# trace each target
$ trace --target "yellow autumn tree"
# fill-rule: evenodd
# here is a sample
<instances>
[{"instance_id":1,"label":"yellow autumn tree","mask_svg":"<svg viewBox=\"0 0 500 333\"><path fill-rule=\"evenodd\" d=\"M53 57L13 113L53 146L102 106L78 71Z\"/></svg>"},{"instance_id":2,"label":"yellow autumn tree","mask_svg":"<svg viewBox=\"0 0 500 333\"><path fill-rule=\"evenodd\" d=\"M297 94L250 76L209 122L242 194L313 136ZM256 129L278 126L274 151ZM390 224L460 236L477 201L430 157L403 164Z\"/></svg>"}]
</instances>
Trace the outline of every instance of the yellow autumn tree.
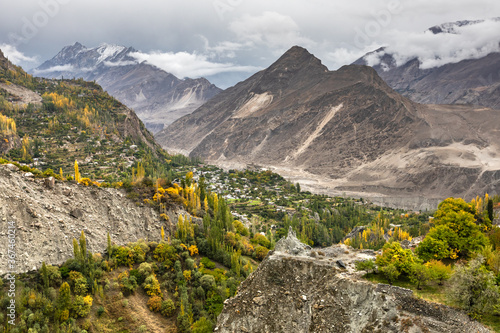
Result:
<instances>
[{"instance_id":1,"label":"yellow autumn tree","mask_svg":"<svg viewBox=\"0 0 500 333\"><path fill-rule=\"evenodd\" d=\"M77 160L75 160L74 167L74 169L75 177L74 177L76 182L79 183L81 180L81 176L79 172L78 164Z\"/></svg>"}]
</instances>

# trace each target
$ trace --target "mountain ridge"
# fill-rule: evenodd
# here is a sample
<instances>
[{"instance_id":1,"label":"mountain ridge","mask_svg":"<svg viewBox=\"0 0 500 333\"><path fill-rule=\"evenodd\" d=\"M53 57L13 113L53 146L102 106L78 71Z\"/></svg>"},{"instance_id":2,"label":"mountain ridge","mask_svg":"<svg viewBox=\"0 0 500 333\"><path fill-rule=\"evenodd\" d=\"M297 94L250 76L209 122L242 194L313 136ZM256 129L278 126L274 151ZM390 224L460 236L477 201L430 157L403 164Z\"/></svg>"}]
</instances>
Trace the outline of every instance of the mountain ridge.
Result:
<instances>
[{"instance_id":1,"label":"mountain ridge","mask_svg":"<svg viewBox=\"0 0 500 333\"><path fill-rule=\"evenodd\" d=\"M499 152L496 142L498 136L487 120L499 116L499 111L478 107L460 107L418 104L399 94L388 86L372 67L353 65L345 66L336 71L324 70L319 59L315 61L295 46L268 68L226 90L189 115L180 119L155 137L164 148L201 157L212 163L229 168L255 163L297 180L327 189L328 193L349 192L363 196L376 194L428 196L438 198L453 195L472 195L474 191L495 190L499 184L482 177L495 177L490 174L500 169ZM490 146L493 169L483 166L487 162L481 151ZM307 68L313 63L313 70L301 70L301 66ZM487 129L483 134L481 126Z\"/></svg>"},{"instance_id":2,"label":"mountain ridge","mask_svg":"<svg viewBox=\"0 0 500 333\"><path fill-rule=\"evenodd\" d=\"M372 64L377 72L387 84L400 93L418 103L431 104L469 104L480 105L496 109L500 109L500 52L492 52L482 57L466 59L430 68L421 68L421 62L418 57L409 60L402 64L398 65L393 54L387 52L385 46L368 53L354 62L353 64L362 65ZM428 28L434 34L459 34L458 28L485 22L485 20L477 20L473 21L465 20L464 21L450 22ZM378 59L376 63L369 59L374 57ZM500 21L500 18L493 18L492 21Z\"/></svg>"},{"instance_id":3,"label":"mountain ridge","mask_svg":"<svg viewBox=\"0 0 500 333\"><path fill-rule=\"evenodd\" d=\"M133 55L137 50L131 47L103 43L96 48L88 48L77 42L72 45L64 47L58 54L32 71L34 74L49 78L56 77L81 77L89 81L94 80L103 86L112 95L134 110L152 133L161 130L165 124L169 123L183 115L188 114L222 90L204 78L194 79L180 79L146 62L139 62Z\"/></svg>"}]
</instances>

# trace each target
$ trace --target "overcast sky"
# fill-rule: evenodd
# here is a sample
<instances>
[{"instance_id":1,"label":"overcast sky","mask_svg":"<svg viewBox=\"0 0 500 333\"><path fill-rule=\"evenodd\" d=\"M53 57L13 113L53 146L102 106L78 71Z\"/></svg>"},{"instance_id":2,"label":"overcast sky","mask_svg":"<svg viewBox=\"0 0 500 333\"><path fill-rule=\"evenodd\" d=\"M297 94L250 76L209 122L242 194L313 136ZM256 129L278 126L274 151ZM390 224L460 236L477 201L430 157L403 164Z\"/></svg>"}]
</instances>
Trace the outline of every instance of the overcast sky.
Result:
<instances>
[{"instance_id":1,"label":"overcast sky","mask_svg":"<svg viewBox=\"0 0 500 333\"><path fill-rule=\"evenodd\" d=\"M488 21L473 28L462 29L458 35L437 37L425 32L429 27L450 21L487 19L500 16L500 2L491 0L389 0L385 1L361 0L141 0L0 0L0 47L12 61L28 69L35 67L58 53L62 47L79 42L88 47L94 47L104 42L134 47L141 52L136 56L181 77L206 77L223 89L248 77L259 69L267 67L292 45L304 46L332 70L336 69L381 46L390 46L402 61L413 56L419 56L424 66L430 67L470 57L477 57L489 52L498 51L500 38L500 22Z\"/></svg>"}]
</instances>

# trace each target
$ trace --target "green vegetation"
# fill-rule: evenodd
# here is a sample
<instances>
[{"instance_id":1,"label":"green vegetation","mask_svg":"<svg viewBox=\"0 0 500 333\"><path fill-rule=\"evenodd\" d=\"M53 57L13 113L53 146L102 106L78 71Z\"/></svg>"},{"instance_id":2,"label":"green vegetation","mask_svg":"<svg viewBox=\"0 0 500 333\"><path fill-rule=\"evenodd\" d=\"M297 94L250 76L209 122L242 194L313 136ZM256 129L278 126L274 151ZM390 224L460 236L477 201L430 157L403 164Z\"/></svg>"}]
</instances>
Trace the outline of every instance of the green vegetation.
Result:
<instances>
[{"instance_id":1,"label":"green vegetation","mask_svg":"<svg viewBox=\"0 0 500 333\"><path fill-rule=\"evenodd\" d=\"M432 221L430 231L415 249L415 253L410 249L404 249L397 240L384 244L381 255L377 255L376 262L370 261L356 263L356 269L366 271L365 277L371 281L388 283L413 289L416 295L431 300L458 307L466 311L471 317L476 318L498 331L500 320L500 244L499 240L500 228L491 224L491 208L495 200L485 195L484 199L478 197L469 204L462 199L449 198L440 203ZM373 273L378 269L379 274Z\"/></svg>"}]
</instances>

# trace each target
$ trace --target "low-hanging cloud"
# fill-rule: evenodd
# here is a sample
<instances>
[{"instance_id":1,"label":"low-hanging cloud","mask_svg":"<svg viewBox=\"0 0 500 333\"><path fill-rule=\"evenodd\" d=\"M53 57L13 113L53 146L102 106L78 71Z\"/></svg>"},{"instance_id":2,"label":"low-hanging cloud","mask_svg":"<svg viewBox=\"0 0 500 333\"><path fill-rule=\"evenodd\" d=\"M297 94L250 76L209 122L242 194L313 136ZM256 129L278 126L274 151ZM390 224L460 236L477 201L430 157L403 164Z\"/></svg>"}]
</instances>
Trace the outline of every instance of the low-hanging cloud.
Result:
<instances>
[{"instance_id":1,"label":"low-hanging cloud","mask_svg":"<svg viewBox=\"0 0 500 333\"><path fill-rule=\"evenodd\" d=\"M383 51L376 52L364 58L370 66L379 65L381 57L385 54L391 54L396 62L396 65L401 65L412 59L418 58L421 68L425 69L442 66L449 63L456 63L468 59L475 59L483 57L493 52L500 52L500 37L497 32L500 31L500 20L491 20L478 21L474 24L461 26L456 25L449 27L449 31L435 34L429 30L422 33L406 33L398 31L392 31L388 36L387 48L386 46Z\"/></svg>"},{"instance_id":2,"label":"low-hanging cloud","mask_svg":"<svg viewBox=\"0 0 500 333\"><path fill-rule=\"evenodd\" d=\"M27 56L20 51L14 46L7 44L0 44L0 49L4 54L13 64L20 65L23 63L33 63L37 61L36 57L31 57Z\"/></svg>"},{"instance_id":3,"label":"low-hanging cloud","mask_svg":"<svg viewBox=\"0 0 500 333\"><path fill-rule=\"evenodd\" d=\"M74 66L69 64L68 65L64 65L54 66L49 68L43 69L37 69L33 70L33 71L35 75L39 75L48 73L59 72L74 72L75 70Z\"/></svg>"},{"instance_id":4,"label":"low-hanging cloud","mask_svg":"<svg viewBox=\"0 0 500 333\"><path fill-rule=\"evenodd\" d=\"M221 73L232 72L253 72L260 69L260 68L253 66L242 66L229 63L220 63L211 61L206 55L184 52L179 52L175 53L171 52L152 52L148 53L138 52L134 52L129 55L140 62L144 61L178 77L183 78L187 77L194 78L213 75Z\"/></svg>"}]
</instances>

